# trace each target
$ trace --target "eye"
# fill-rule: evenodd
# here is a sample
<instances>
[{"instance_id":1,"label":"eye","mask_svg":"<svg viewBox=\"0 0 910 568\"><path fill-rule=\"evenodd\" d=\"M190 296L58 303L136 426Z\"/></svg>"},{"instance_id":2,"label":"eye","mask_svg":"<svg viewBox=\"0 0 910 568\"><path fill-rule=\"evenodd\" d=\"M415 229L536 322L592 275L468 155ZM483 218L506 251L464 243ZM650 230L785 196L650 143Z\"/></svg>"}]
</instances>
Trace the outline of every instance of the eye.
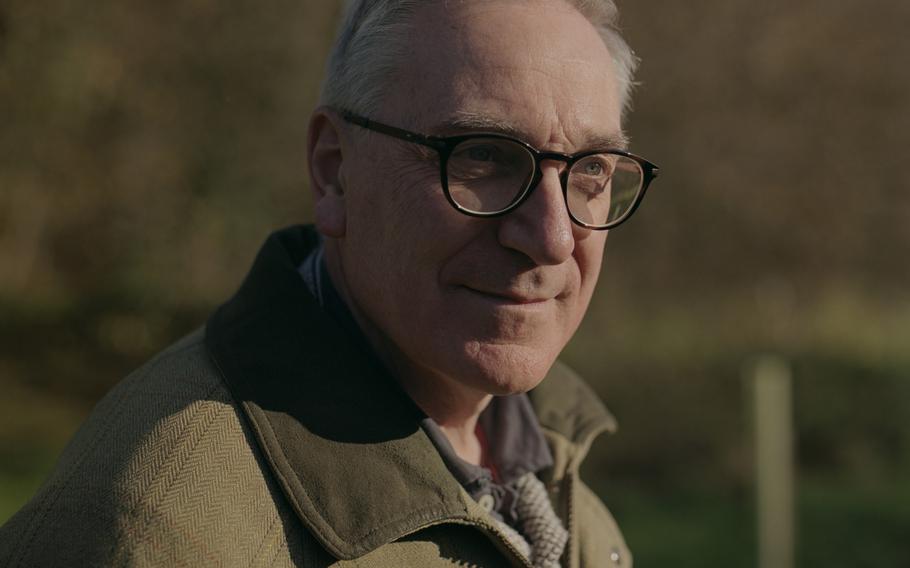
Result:
<instances>
[{"instance_id":1,"label":"eye","mask_svg":"<svg viewBox=\"0 0 910 568\"><path fill-rule=\"evenodd\" d=\"M489 146L479 146L474 146L468 149L467 156L470 160L485 162L494 160L494 150Z\"/></svg>"},{"instance_id":2,"label":"eye","mask_svg":"<svg viewBox=\"0 0 910 568\"><path fill-rule=\"evenodd\" d=\"M572 173L582 176L603 181L611 178L614 172L615 165L615 161L610 155L602 154L597 154L585 157L575 164L572 169Z\"/></svg>"},{"instance_id":3,"label":"eye","mask_svg":"<svg viewBox=\"0 0 910 568\"><path fill-rule=\"evenodd\" d=\"M594 161L590 161L584 165L584 174L592 176L601 176L604 172L604 168L602 164Z\"/></svg>"}]
</instances>

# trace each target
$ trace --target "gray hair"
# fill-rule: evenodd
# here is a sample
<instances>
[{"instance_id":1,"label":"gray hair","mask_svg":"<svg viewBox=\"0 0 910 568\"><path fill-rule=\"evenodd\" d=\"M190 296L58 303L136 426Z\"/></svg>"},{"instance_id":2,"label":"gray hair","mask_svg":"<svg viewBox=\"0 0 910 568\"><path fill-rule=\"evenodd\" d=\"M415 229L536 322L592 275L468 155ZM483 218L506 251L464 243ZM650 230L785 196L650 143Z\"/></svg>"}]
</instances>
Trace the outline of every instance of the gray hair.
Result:
<instances>
[{"instance_id":1,"label":"gray hair","mask_svg":"<svg viewBox=\"0 0 910 568\"><path fill-rule=\"evenodd\" d=\"M390 77L394 77L402 60L407 56L407 40L413 14L420 7L426 5L428 0L349 0L329 60L320 100L322 104L363 114L373 114L379 106L384 86ZM633 76L638 60L620 33L618 26L618 10L613 0L563 0L586 17L597 30L612 57L619 86L619 97L624 111L630 107Z\"/></svg>"}]
</instances>

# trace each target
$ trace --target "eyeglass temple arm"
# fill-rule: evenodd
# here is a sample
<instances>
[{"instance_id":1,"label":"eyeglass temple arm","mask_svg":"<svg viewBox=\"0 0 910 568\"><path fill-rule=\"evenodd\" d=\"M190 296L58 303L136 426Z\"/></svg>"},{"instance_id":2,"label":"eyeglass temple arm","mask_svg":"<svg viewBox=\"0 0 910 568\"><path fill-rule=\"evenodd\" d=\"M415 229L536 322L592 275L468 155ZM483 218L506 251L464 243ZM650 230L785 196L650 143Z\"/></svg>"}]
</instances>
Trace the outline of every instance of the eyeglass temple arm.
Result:
<instances>
[{"instance_id":1,"label":"eyeglass temple arm","mask_svg":"<svg viewBox=\"0 0 910 568\"><path fill-rule=\"evenodd\" d=\"M374 131L407 141L438 149L446 144L440 139L415 133L372 120L357 114L347 111L342 111L341 114L343 119L351 123L362 127L366 129Z\"/></svg>"}]
</instances>

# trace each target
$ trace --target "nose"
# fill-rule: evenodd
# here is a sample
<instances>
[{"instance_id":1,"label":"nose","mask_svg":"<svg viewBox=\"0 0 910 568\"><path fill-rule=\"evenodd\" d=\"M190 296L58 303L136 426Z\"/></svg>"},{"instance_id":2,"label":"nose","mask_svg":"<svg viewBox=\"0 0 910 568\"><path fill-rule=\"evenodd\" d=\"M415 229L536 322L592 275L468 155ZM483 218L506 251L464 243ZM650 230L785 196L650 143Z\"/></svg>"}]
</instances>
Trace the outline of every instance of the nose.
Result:
<instances>
[{"instance_id":1,"label":"nose","mask_svg":"<svg viewBox=\"0 0 910 568\"><path fill-rule=\"evenodd\" d=\"M541 167L542 175L537 187L531 188L532 193L518 208L501 218L499 229L499 241L504 246L522 252L538 265L558 265L569 259L574 251L575 243L574 226L568 214L559 178L560 164L554 164L554 167Z\"/></svg>"}]
</instances>

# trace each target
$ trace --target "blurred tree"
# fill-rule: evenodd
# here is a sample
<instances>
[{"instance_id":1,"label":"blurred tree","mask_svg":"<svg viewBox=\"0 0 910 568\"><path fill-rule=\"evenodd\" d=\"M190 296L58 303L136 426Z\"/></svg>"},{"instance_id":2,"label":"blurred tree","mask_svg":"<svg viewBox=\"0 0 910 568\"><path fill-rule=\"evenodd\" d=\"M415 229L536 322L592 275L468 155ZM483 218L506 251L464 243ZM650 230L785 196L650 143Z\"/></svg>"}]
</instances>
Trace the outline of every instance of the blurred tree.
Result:
<instances>
[{"instance_id":1,"label":"blurred tree","mask_svg":"<svg viewBox=\"0 0 910 568\"><path fill-rule=\"evenodd\" d=\"M882 480L909 466L910 432L903 418L910 403L910 262L910 170L902 166L910 138L909 3L883 0L620 2L626 34L643 62L629 126L634 149L664 169L636 218L611 236L598 295L566 358L592 380L620 416L623 434L600 444L591 467L654 489L691 481L739 496L751 477L740 376L743 363L757 351L774 350L795 359L797 420L806 473ZM29 461L21 440L30 439L41 456L54 454L93 402L114 382L172 339L202 323L208 311L233 291L269 229L311 218L304 163L306 129L341 2L190 1L147 3L4 0L0 5L0 386L7 395L0 406L0 482L10 471L44 472L50 457ZM718 565L736 564L732 557L717 551Z\"/></svg>"}]
</instances>

